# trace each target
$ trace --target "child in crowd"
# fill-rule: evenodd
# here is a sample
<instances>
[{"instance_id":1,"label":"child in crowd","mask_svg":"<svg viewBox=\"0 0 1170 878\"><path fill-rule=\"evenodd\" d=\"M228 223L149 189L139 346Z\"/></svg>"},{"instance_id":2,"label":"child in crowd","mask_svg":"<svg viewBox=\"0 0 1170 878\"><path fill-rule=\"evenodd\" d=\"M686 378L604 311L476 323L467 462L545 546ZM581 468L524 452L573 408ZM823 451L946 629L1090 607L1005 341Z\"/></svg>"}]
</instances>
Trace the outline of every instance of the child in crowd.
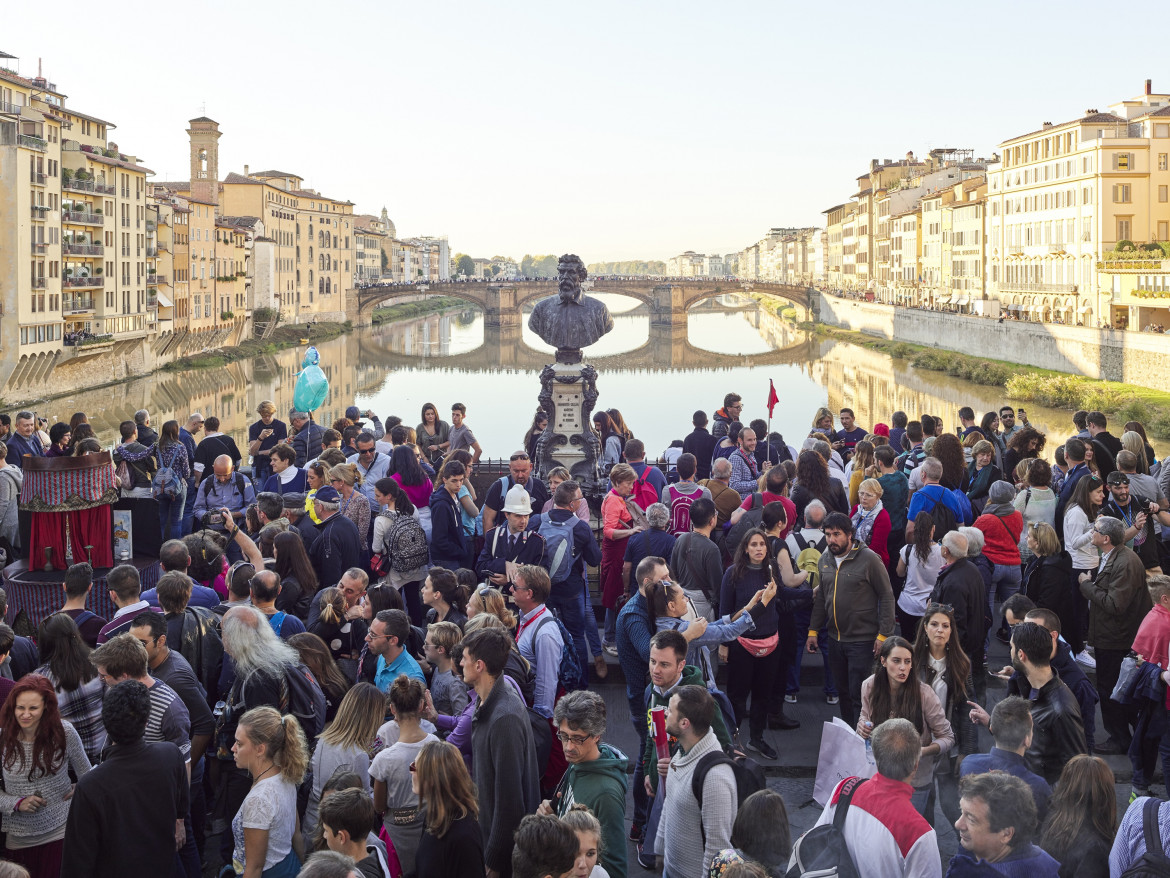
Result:
<instances>
[{"instance_id":1,"label":"child in crowd","mask_svg":"<svg viewBox=\"0 0 1170 878\"><path fill-rule=\"evenodd\" d=\"M462 633L457 625L451 622L432 623L428 628L424 648L425 655L428 662L435 670L430 683L430 691L434 707L437 712L451 716L459 716L467 705L468 701L467 686L453 672L452 648L462 639Z\"/></svg>"}]
</instances>

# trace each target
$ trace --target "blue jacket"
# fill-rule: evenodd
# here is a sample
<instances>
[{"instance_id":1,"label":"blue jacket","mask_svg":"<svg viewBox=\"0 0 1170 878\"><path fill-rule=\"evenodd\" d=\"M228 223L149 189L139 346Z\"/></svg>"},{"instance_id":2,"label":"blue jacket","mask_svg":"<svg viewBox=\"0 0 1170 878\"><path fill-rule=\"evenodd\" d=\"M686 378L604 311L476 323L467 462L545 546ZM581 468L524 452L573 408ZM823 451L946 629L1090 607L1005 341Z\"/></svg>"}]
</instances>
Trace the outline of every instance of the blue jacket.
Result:
<instances>
[{"instance_id":1,"label":"blue jacket","mask_svg":"<svg viewBox=\"0 0 1170 878\"><path fill-rule=\"evenodd\" d=\"M994 770L1001 771L1019 778L1029 785L1037 808L1038 825L1042 825L1047 813L1052 791L1050 785L1041 777L1028 769L1025 758L1018 754L992 747L988 754L971 754L963 760L960 771L960 776L985 773Z\"/></svg>"},{"instance_id":2,"label":"blue jacket","mask_svg":"<svg viewBox=\"0 0 1170 878\"><path fill-rule=\"evenodd\" d=\"M951 859L945 878L1058 878L1060 865L1053 857L1034 844L1030 844L1017 851L1013 851L1008 857L995 863L979 860L964 850Z\"/></svg>"},{"instance_id":3,"label":"blue jacket","mask_svg":"<svg viewBox=\"0 0 1170 878\"><path fill-rule=\"evenodd\" d=\"M461 509L445 488L441 485L432 494L429 502L432 530L430 550L432 564L456 571L460 567L473 568L474 564L473 548L463 531L461 516Z\"/></svg>"},{"instance_id":4,"label":"blue jacket","mask_svg":"<svg viewBox=\"0 0 1170 878\"><path fill-rule=\"evenodd\" d=\"M941 502L953 511L956 521L961 525L969 525L973 522L965 520L964 511L951 491L939 484L933 484L924 486L914 493L911 499L907 513L907 520L912 522L920 511L930 512L938 502Z\"/></svg>"},{"instance_id":5,"label":"blue jacket","mask_svg":"<svg viewBox=\"0 0 1170 878\"><path fill-rule=\"evenodd\" d=\"M619 662L625 678L628 697L632 699L640 698L647 684L650 642L655 630L650 620L646 602L640 590L636 590L619 613L616 623L616 640Z\"/></svg>"}]
</instances>

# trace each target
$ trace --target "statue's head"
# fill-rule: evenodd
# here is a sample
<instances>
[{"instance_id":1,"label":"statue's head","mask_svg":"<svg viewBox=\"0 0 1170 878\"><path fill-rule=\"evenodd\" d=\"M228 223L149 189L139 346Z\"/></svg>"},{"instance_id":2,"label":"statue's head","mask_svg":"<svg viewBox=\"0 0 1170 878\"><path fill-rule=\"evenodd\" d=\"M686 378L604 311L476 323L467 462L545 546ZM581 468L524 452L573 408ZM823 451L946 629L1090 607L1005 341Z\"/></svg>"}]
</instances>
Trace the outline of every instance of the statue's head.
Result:
<instances>
[{"instance_id":1,"label":"statue's head","mask_svg":"<svg viewBox=\"0 0 1170 878\"><path fill-rule=\"evenodd\" d=\"M560 257L558 261L558 284L559 294L562 301L578 301L582 294L581 284L587 278L588 274L583 262L577 255L567 254Z\"/></svg>"}]
</instances>

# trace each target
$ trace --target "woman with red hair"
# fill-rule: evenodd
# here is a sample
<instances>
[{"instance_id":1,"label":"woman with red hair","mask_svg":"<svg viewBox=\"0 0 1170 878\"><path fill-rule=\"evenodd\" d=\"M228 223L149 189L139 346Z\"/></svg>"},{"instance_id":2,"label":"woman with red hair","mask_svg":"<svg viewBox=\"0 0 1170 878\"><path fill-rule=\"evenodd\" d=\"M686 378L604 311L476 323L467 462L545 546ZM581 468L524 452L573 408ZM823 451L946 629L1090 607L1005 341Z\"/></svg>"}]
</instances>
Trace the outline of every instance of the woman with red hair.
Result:
<instances>
[{"instance_id":1,"label":"woman with red hair","mask_svg":"<svg viewBox=\"0 0 1170 878\"><path fill-rule=\"evenodd\" d=\"M3 789L0 793L0 810L7 839L5 854L7 858L26 867L32 878L56 878L60 875L64 833L73 789L69 769L79 778L91 769L79 735L70 722L61 719L56 693L49 680L37 674L30 674L17 681L0 710L0 769L3 779Z\"/></svg>"}]
</instances>

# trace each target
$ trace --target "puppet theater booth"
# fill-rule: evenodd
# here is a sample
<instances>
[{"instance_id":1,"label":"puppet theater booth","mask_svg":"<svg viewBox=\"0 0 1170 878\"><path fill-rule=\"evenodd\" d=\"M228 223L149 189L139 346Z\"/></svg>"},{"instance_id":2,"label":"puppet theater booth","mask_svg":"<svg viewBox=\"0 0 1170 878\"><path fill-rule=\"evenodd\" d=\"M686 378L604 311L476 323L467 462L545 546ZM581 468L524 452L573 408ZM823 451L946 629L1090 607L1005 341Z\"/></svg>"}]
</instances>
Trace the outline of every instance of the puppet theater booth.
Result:
<instances>
[{"instance_id":1,"label":"puppet theater booth","mask_svg":"<svg viewBox=\"0 0 1170 878\"><path fill-rule=\"evenodd\" d=\"M143 592L154 587L159 577L158 553L161 539L158 502L153 499L120 499L114 480L114 469L109 451L75 458L24 458L19 520L23 558L12 561L4 570L4 584L8 597L8 624L23 613L34 628L42 619L60 609L64 602L64 572L70 564L87 561L94 567L94 583L85 607L103 618L111 619L117 609L109 597L106 576L116 564L132 563L139 571Z\"/></svg>"}]
</instances>

